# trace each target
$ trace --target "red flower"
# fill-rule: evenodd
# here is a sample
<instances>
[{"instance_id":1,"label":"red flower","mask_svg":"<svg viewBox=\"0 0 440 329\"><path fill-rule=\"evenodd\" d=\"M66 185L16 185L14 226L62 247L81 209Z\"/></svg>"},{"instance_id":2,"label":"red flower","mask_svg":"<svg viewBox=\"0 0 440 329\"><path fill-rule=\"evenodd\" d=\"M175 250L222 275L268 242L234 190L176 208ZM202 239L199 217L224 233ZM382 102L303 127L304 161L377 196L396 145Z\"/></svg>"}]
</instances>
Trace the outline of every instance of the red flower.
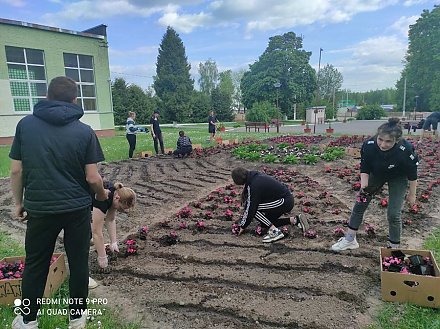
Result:
<instances>
[{"instance_id":1,"label":"red flower","mask_svg":"<svg viewBox=\"0 0 440 329\"><path fill-rule=\"evenodd\" d=\"M333 235L338 238L341 237L345 236L345 232L343 228L342 227L338 227L334 229Z\"/></svg>"},{"instance_id":2,"label":"red flower","mask_svg":"<svg viewBox=\"0 0 440 329\"><path fill-rule=\"evenodd\" d=\"M310 229L305 232L304 233L304 237L311 239L317 238L318 236L317 232L315 230L311 229Z\"/></svg>"},{"instance_id":3,"label":"red flower","mask_svg":"<svg viewBox=\"0 0 440 329\"><path fill-rule=\"evenodd\" d=\"M352 186L353 190L357 191L361 189L361 183L359 182L355 182Z\"/></svg>"},{"instance_id":4,"label":"red flower","mask_svg":"<svg viewBox=\"0 0 440 329\"><path fill-rule=\"evenodd\" d=\"M232 234L237 235L238 235L238 234L240 230L240 226L238 224L234 223L235 224L232 224L231 228Z\"/></svg>"},{"instance_id":5,"label":"red flower","mask_svg":"<svg viewBox=\"0 0 440 329\"><path fill-rule=\"evenodd\" d=\"M381 199L380 204L382 207L387 207L388 205L388 200L386 199Z\"/></svg>"},{"instance_id":6,"label":"red flower","mask_svg":"<svg viewBox=\"0 0 440 329\"><path fill-rule=\"evenodd\" d=\"M423 202L427 202L429 199L429 194L422 194L419 199L419 200Z\"/></svg>"},{"instance_id":7,"label":"red flower","mask_svg":"<svg viewBox=\"0 0 440 329\"><path fill-rule=\"evenodd\" d=\"M180 209L176 215L179 218L189 218L191 216L192 210L187 206L186 206L181 209Z\"/></svg>"},{"instance_id":8,"label":"red flower","mask_svg":"<svg viewBox=\"0 0 440 329\"><path fill-rule=\"evenodd\" d=\"M206 226L204 221L197 221L196 225L196 229L199 231L202 231L206 229Z\"/></svg>"},{"instance_id":9,"label":"red flower","mask_svg":"<svg viewBox=\"0 0 440 329\"><path fill-rule=\"evenodd\" d=\"M419 206L416 204L415 204L412 206L411 207L409 211L412 213L417 214L419 211Z\"/></svg>"}]
</instances>

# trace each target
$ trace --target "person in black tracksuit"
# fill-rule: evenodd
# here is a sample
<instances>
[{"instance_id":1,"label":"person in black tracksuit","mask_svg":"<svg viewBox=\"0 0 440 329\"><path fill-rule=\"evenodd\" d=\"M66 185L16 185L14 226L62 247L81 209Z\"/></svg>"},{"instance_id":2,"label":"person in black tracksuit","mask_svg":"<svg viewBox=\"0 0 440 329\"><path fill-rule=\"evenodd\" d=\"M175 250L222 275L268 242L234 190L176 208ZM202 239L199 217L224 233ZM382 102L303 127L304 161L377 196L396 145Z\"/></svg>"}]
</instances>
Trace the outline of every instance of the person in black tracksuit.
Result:
<instances>
[{"instance_id":1,"label":"person in black tracksuit","mask_svg":"<svg viewBox=\"0 0 440 329\"><path fill-rule=\"evenodd\" d=\"M432 130L433 138L436 139L438 138L438 132L437 127L438 129L438 123L440 120L440 112L434 112L428 116L425 121L422 128L424 133L432 128ZM422 136L420 140L421 141L423 137L423 133Z\"/></svg>"},{"instance_id":2,"label":"person in black tracksuit","mask_svg":"<svg viewBox=\"0 0 440 329\"><path fill-rule=\"evenodd\" d=\"M152 117L150 118L151 132L153 138L154 146L155 151L157 156L159 154L158 147L158 143L159 141L161 152L161 154L164 154L164 145L162 133L160 126L159 119L159 112L158 110L154 110Z\"/></svg>"},{"instance_id":3,"label":"person in black tracksuit","mask_svg":"<svg viewBox=\"0 0 440 329\"><path fill-rule=\"evenodd\" d=\"M233 170L231 175L235 184L244 186L242 194L242 203L244 207L244 212L239 222L240 230L239 234L240 236L254 218L261 222L263 227L269 228L269 232L263 239L264 243L276 241L283 238L284 235L278 227L290 224L299 226L305 231L308 225L302 216L296 216L293 218L285 217L281 217L283 214L288 213L293 209L294 203L294 198L288 187L269 175L255 171L250 171L242 167L238 167Z\"/></svg>"},{"instance_id":4,"label":"person in black tracksuit","mask_svg":"<svg viewBox=\"0 0 440 329\"><path fill-rule=\"evenodd\" d=\"M406 192L409 186L407 199L410 206L416 204L417 171L418 157L410 143L402 138L402 129L398 118L390 118L387 123L382 124L378 129L377 134L363 143L361 150L361 165L360 169L361 181L361 189L358 195L349 220L348 229L344 237L340 238L338 242L332 245L332 250L339 251L359 248L356 238L356 233L362 221L365 212L374 195L387 183L389 192L389 201L387 211L387 217L389 225L389 248L399 248L402 227L401 214Z\"/></svg>"}]
</instances>

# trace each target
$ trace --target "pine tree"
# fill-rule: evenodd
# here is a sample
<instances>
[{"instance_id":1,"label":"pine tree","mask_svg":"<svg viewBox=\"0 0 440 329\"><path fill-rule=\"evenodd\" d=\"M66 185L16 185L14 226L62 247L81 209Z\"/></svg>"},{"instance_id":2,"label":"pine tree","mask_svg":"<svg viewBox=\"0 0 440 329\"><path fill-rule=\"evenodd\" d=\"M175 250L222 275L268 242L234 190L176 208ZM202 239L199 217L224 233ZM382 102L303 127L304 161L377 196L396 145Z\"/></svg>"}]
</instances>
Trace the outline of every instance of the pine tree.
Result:
<instances>
[{"instance_id":1,"label":"pine tree","mask_svg":"<svg viewBox=\"0 0 440 329\"><path fill-rule=\"evenodd\" d=\"M160 103L159 107L161 114L162 120L168 122L174 121L181 122L188 122L190 119L192 104L192 97L194 90L194 82L190 75L190 65L187 59L183 43L176 31L172 28L168 27L160 45L159 52L157 59L156 74L154 78L154 89L157 95L160 99Z\"/></svg>"}]
</instances>

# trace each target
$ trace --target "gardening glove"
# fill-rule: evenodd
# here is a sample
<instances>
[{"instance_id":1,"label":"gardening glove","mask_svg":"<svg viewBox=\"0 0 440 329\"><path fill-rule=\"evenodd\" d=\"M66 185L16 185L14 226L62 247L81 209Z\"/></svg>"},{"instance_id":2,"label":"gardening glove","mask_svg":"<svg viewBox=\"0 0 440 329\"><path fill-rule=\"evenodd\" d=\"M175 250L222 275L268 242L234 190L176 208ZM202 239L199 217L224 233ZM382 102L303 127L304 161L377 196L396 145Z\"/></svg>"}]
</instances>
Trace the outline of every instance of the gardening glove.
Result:
<instances>
[{"instance_id":1,"label":"gardening glove","mask_svg":"<svg viewBox=\"0 0 440 329\"><path fill-rule=\"evenodd\" d=\"M101 268L106 268L108 265L108 260L107 256L103 256L103 257L98 256L97 259L98 259L98 263Z\"/></svg>"},{"instance_id":2,"label":"gardening glove","mask_svg":"<svg viewBox=\"0 0 440 329\"><path fill-rule=\"evenodd\" d=\"M110 250L113 252L119 252L118 243L119 242L114 242L110 244Z\"/></svg>"}]
</instances>

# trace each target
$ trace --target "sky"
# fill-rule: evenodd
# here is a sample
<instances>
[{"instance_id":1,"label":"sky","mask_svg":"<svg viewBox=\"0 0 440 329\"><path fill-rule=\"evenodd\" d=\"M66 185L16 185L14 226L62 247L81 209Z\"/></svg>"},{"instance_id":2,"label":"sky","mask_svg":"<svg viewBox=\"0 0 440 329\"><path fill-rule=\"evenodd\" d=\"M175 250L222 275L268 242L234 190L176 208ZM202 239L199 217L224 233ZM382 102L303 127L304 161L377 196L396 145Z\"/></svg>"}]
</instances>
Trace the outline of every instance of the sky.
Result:
<instances>
[{"instance_id":1,"label":"sky","mask_svg":"<svg viewBox=\"0 0 440 329\"><path fill-rule=\"evenodd\" d=\"M120 77L145 89L151 86L155 74L158 50L167 26L173 27L178 33L184 44L188 61L191 65L191 73L198 89L198 65L210 59L215 61L219 71L248 69L249 65L256 61L266 48L270 37L292 31L303 38L303 49L312 52L309 64L318 71L318 66L333 65L344 77L342 89L360 92L394 87L399 78L408 44L408 30L410 25L415 23L424 10L432 11L438 0L244 0L82 0L78 1L56 0L0 0L0 18L4 18L80 31L102 24L107 25L111 79Z\"/></svg>"}]
</instances>

